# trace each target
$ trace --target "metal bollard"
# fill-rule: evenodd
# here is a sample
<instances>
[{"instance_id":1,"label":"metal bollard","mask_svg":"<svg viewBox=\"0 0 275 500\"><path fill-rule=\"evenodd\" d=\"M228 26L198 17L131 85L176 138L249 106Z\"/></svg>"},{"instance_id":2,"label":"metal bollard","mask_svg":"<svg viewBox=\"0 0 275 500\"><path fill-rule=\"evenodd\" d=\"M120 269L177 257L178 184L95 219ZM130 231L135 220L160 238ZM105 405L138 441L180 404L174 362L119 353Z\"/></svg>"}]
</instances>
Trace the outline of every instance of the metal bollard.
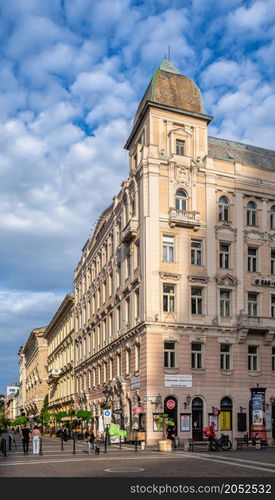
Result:
<instances>
[{"instance_id":1,"label":"metal bollard","mask_svg":"<svg viewBox=\"0 0 275 500\"><path fill-rule=\"evenodd\" d=\"M64 448L63 443L63 438L61 435L61 450L65 449Z\"/></svg>"},{"instance_id":2,"label":"metal bollard","mask_svg":"<svg viewBox=\"0 0 275 500\"><path fill-rule=\"evenodd\" d=\"M40 437L39 446L40 444L39 449L39 454L42 455L43 455L42 444L42 437Z\"/></svg>"},{"instance_id":3,"label":"metal bollard","mask_svg":"<svg viewBox=\"0 0 275 500\"><path fill-rule=\"evenodd\" d=\"M73 434L73 454L76 454L75 447L75 434Z\"/></svg>"}]
</instances>

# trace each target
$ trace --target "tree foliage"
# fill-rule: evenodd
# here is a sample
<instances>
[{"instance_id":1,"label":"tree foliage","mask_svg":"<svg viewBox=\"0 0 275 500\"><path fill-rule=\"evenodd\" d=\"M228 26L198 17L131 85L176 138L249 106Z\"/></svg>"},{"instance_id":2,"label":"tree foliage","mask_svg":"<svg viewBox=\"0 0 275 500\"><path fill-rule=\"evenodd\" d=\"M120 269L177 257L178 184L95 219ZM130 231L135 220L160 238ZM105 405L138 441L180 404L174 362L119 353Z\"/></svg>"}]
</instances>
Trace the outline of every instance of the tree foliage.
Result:
<instances>
[{"instance_id":1,"label":"tree foliage","mask_svg":"<svg viewBox=\"0 0 275 500\"><path fill-rule=\"evenodd\" d=\"M91 419L92 417L92 412L87 410L78 410L76 413L77 418L81 419L85 421L87 421Z\"/></svg>"},{"instance_id":2,"label":"tree foliage","mask_svg":"<svg viewBox=\"0 0 275 500\"><path fill-rule=\"evenodd\" d=\"M154 422L156 423L157 429L157 430L162 432L163 436L163 439L167 439L167 428L170 426L174 426L174 421L170 419L169 415L164 413L165 414L159 414L154 416Z\"/></svg>"}]
</instances>

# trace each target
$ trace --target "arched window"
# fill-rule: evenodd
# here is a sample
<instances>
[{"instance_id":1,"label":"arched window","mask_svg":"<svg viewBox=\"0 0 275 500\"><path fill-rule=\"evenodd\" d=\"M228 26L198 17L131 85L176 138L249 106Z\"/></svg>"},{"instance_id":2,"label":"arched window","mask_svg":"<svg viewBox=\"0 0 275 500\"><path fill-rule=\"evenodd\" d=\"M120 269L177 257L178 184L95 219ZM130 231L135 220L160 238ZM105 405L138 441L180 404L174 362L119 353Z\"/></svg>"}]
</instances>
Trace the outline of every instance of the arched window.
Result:
<instances>
[{"instance_id":1,"label":"arched window","mask_svg":"<svg viewBox=\"0 0 275 500\"><path fill-rule=\"evenodd\" d=\"M224 196L221 196L219 200L219 221L228 221L229 219L229 203L228 199Z\"/></svg>"},{"instance_id":2,"label":"arched window","mask_svg":"<svg viewBox=\"0 0 275 500\"><path fill-rule=\"evenodd\" d=\"M247 225L255 226L257 222L257 206L255 202L254 201L250 201L247 205Z\"/></svg>"},{"instance_id":3,"label":"arched window","mask_svg":"<svg viewBox=\"0 0 275 500\"><path fill-rule=\"evenodd\" d=\"M273 205L270 210L270 227L271 229L275 229L275 205Z\"/></svg>"},{"instance_id":4,"label":"arched window","mask_svg":"<svg viewBox=\"0 0 275 500\"><path fill-rule=\"evenodd\" d=\"M176 208L178 210L186 210L187 208L187 193L183 190L177 190L176 193L176 200L175 198Z\"/></svg>"}]
</instances>

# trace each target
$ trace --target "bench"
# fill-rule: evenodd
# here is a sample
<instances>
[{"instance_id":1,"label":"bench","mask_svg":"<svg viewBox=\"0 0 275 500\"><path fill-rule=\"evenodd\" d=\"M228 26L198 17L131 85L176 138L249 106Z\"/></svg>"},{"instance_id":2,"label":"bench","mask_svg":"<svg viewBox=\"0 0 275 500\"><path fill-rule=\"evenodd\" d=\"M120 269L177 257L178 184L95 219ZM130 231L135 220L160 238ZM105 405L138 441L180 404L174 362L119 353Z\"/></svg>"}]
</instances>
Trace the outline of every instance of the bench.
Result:
<instances>
[{"instance_id":1,"label":"bench","mask_svg":"<svg viewBox=\"0 0 275 500\"><path fill-rule=\"evenodd\" d=\"M266 449L267 444L267 440L265 439L251 439L239 438L235 438L237 445L237 451L239 450L241 451L243 446L246 446L247 448L250 446L254 447L258 444L260 444L260 449Z\"/></svg>"},{"instance_id":2,"label":"bench","mask_svg":"<svg viewBox=\"0 0 275 500\"><path fill-rule=\"evenodd\" d=\"M207 446L209 445L209 441L208 440L204 440L198 441L200 440L194 440L191 438L188 439L189 445L189 451L193 451L194 450L194 446Z\"/></svg>"}]
</instances>

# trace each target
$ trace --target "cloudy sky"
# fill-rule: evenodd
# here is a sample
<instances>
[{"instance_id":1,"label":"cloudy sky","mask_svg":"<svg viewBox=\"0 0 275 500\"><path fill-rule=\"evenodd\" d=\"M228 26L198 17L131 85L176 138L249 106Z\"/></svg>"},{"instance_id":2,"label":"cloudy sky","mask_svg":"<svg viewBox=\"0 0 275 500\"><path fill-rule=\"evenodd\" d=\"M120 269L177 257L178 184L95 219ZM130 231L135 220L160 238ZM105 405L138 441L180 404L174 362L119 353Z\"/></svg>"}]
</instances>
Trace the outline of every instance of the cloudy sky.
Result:
<instances>
[{"instance_id":1,"label":"cloudy sky","mask_svg":"<svg viewBox=\"0 0 275 500\"><path fill-rule=\"evenodd\" d=\"M17 378L17 354L19 346L24 344L31 329L48 323L65 295L72 289L73 272L85 243L101 210L109 204L127 175L127 156L123 147L130 132L133 115L154 71L160 65L170 43L172 62L186 75L195 80L202 92L205 110L216 117L210 128L211 135L238 140L274 150L275 124L275 5L274 0L120 0L0 0L0 255L1 263L0 286L0 393L4 392L6 385Z\"/></svg>"}]
</instances>

